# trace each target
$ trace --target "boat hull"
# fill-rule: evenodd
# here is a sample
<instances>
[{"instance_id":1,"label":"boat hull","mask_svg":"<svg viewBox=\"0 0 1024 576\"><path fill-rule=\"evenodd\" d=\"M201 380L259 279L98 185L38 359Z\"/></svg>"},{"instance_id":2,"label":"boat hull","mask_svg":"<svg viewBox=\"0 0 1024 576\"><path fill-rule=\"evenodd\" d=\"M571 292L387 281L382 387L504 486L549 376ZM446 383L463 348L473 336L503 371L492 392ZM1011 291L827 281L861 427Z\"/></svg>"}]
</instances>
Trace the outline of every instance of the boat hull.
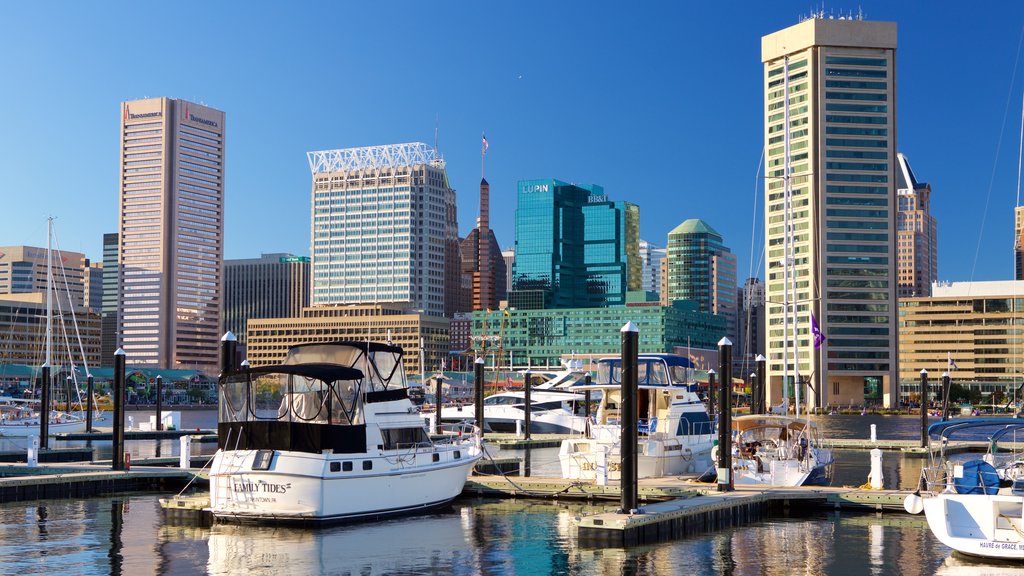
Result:
<instances>
[{"instance_id":1,"label":"boat hull","mask_svg":"<svg viewBox=\"0 0 1024 576\"><path fill-rule=\"evenodd\" d=\"M701 472L711 466L712 439L709 437L703 440L681 441L677 438L671 438L664 440L647 440L639 442L637 450L637 474L639 478L651 478ZM595 480L600 470L599 451L606 450L608 455L605 461L608 469L608 480L617 480L621 478L620 469L621 456L618 446L608 444L592 439L567 439L562 442L559 454L562 476L569 479Z\"/></svg>"},{"instance_id":2,"label":"boat hull","mask_svg":"<svg viewBox=\"0 0 1024 576\"><path fill-rule=\"evenodd\" d=\"M924 509L929 526L936 538L943 544L962 554L983 558L1009 560L1024 560L1024 496L1002 495L941 493L924 499Z\"/></svg>"},{"instance_id":3,"label":"boat hull","mask_svg":"<svg viewBox=\"0 0 1024 576\"><path fill-rule=\"evenodd\" d=\"M233 522L318 524L368 521L387 517L423 513L446 506L460 493L473 466L480 456L467 447L453 449L402 454L346 455L275 452L270 470L252 470L257 450L221 452L217 454L211 469L211 512L217 520ZM433 463L433 454L438 454L438 461Z\"/></svg>"},{"instance_id":4,"label":"boat hull","mask_svg":"<svg viewBox=\"0 0 1024 576\"><path fill-rule=\"evenodd\" d=\"M6 424L0 425L0 436L11 437L24 437L39 436L40 432L40 426L38 420L31 422L27 422L23 424ZM86 429L86 421L74 421L68 422L49 422L49 434L74 433L84 432Z\"/></svg>"}]
</instances>

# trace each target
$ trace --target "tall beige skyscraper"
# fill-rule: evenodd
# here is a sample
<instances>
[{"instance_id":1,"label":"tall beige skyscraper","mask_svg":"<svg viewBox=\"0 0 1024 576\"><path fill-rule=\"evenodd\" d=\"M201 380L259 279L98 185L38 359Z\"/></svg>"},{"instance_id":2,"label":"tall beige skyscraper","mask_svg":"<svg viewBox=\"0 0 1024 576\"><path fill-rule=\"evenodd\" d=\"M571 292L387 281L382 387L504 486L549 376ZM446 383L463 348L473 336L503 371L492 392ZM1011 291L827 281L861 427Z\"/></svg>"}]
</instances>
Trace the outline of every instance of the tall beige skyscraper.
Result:
<instances>
[{"instance_id":1,"label":"tall beige skyscraper","mask_svg":"<svg viewBox=\"0 0 1024 576\"><path fill-rule=\"evenodd\" d=\"M215 369L218 363L218 346L221 323L221 265L223 257L224 159L225 113L191 102L166 98L152 98L121 103L121 176L119 206L119 306L118 339L130 366L182 369Z\"/></svg>"},{"instance_id":2,"label":"tall beige skyscraper","mask_svg":"<svg viewBox=\"0 0 1024 576\"><path fill-rule=\"evenodd\" d=\"M824 406L833 398L863 397L866 402L891 406L896 400L897 367L896 232L896 116L895 23L815 17L761 38L765 88L767 320L768 394L773 404L781 401L783 381L788 382L790 405L798 393L802 402ZM815 334L815 321L823 340Z\"/></svg>"},{"instance_id":3,"label":"tall beige skyscraper","mask_svg":"<svg viewBox=\"0 0 1024 576\"><path fill-rule=\"evenodd\" d=\"M938 242L936 221L930 212L930 202L931 186L927 183L918 181L905 155L897 153L897 251L898 273L898 297L926 297L931 295L933 282L938 281L937 268L937 246Z\"/></svg>"}]
</instances>

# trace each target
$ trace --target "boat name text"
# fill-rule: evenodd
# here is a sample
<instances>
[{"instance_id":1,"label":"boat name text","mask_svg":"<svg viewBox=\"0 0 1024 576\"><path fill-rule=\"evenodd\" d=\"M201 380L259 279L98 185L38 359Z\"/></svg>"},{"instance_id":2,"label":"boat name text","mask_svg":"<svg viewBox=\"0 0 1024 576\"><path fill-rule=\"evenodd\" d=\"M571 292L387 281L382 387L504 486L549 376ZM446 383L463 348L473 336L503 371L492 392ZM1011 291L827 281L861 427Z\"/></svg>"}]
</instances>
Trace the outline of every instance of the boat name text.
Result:
<instances>
[{"instance_id":1,"label":"boat name text","mask_svg":"<svg viewBox=\"0 0 1024 576\"><path fill-rule=\"evenodd\" d=\"M261 493L270 493L283 494L287 493L291 486L291 483L285 484L268 483L260 482L237 482L232 484L234 492Z\"/></svg>"}]
</instances>

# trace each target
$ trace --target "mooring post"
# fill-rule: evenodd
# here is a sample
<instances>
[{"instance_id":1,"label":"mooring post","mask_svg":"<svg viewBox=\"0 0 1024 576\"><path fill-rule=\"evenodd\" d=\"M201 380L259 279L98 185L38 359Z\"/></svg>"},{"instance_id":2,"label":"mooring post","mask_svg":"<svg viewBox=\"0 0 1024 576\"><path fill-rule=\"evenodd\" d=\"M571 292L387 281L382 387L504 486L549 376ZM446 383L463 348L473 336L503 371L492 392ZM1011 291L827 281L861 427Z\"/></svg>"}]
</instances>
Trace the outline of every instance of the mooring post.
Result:
<instances>
[{"instance_id":1,"label":"mooring post","mask_svg":"<svg viewBox=\"0 0 1024 576\"><path fill-rule=\"evenodd\" d=\"M590 421L591 413L591 391L589 388L584 391L585 400L585 404L584 415L588 423ZM584 386L590 386L592 379L589 373L584 376Z\"/></svg>"},{"instance_id":2,"label":"mooring post","mask_svg":"<svg viewBox=\"0 0 1024 576\"><path fill-rule=\"evenodd\" d=\"M51 389L51 368L48 362L42 365L41 376L41 396L40 419L40 434L41 448L45 450L49 450L49 415L51 407L50 393Z\"/></svg>"},{"instance_id":3,"label":"mooring post","mask_svg":"<svg viewBox=\"0 0 1024 576\"><path fill-rule=\"evenodd\" d=\"M179 437L179 468L187 470L191 467L190 460L192 436L187 435Z\"/></svg>"},{"instance_id":4,"label":"mooring post","mask_svg":"<svg viewBox=\"0 0 1024 576\"><path fill-rule=\"evenodd\" d=\"M525 375L524 382L524 439L528 440L532 437L530 432L532 415L531 412L531 398L532 376L529 372Z\"/></svg>"},{"instance_id":5,"label":"mooring post","mask_svg":"<svg viewBox=\"0 0 1024 576\"><path fill-rule=\"evenodd\" d=\"M161 375L156 375L156 408L155 406L156 413L156 430L159 431L163 430L162 417L162 387L163 379Z\"/></svg>"},{"instance_id":6,"label":"mooring post","mask_svg":"<svg viewBox=\"0 0 1024 576\"><path fill-rule=\"evenodd\" d=\"M948 420L948 403L951 380L948 372L942 374L942 421L944 422Z\"/></svg>"},{"instance_id":7,"label":"mooring post","mask_svg":"<svg viewBox=\"0 0 1024 576\"><path fill-rule=\"evenodd\" d=\"M442 377L439 375L434 378L435 386L435 407L434 434L441 435L441 416L443 403L442 396L442 386L443 382Z\"/></svg>"},{"instance_id":8,"label":"mooring post","mask_svg":"<svg viewBox=\"0 0 1024 576\"><path fill-rule=\"evenodd\" d=\"M928 373L925 368L920 371L921 376L920 389L920 406L921 428L921 448L926 448L928 444L928 411L927 411L929 399L928 382Z\"/></svg>"},{"instance_id":9,"label":"mooring post","mask_svg":"<svg viewBox=\"0 0 1024 576\"><path fill-rule=\"evenodd\" d=\"M755 359L757 368L756 367L758 387L758 413L763 413L767 412L767 406L766 393L767 385L765 377L766 377L766 357L760 354L758 354Z\"/></svg>"},{"instance_id":10,"label":"mooring post","mask_svg":"<svg viewBox=\"0 0 1024 576\"><path fill-rule=\"evenodd\" d=\"M475 390L475 415L476 425L479 430L481 439L484 435L484 359L481 357L477 357L474 362L474 374L475 380L474 384Z\"/></svg>"},{"instance_id":11,"label":"mooring post","mask_svg":"<svg viewBox=\"0 0 1024 576\"><path fill-rule=\"evenodd\" d=\"M751 384L750 389L750 413L755 415L755 406L756 388L758 384L757 376L755 372L751 372L749 376Z\"/></svg>"},{"instance_id":12,"label":"mooring post","mask_svg":"<svg viewBox=\"0 0 1024 576\"><path fill-rule=\"evenodd\" d=\"M86 432L90 433L93 432L93 412L95 408L94 403L94 378L90 373L87 377L87 403L86 426Z\"/></svg>"},{"instance_id":13,"label":"mooring post","mask_svg":"<svg viewBox=\"0 0 1024 576\"><path fill-rule=\"evenodd\" d=\"M724 337L718 342L719 354L720 389L719 394L719 420L718 479L718 492L733 491L733 481L731 473L732 442L731 437L732 357L732 342Z\"/></svg>"},{"instance_id":14,"label":"mooring post","mask_svg":"<svg viewBox=\"0 0 1024 576\"><path fill-rule=\"evenodd\" d=\"M221 376L224 376L236 370L237 340L235 336L231 331L227 331L221 338L221 345L220 368Z\"/></svg>"},{"instance_id":15,"label":"mooring post","mask_svg":"<svg viewBox=\"0 0 1024 576\"><path fill-rule=\"evenodd\" d=\"M638 414L637 398L638 394L638 328L633 322L629 321L621 329L621 394L622 398L620 420L621 424L620 453L621 457L620 470L621 501L622 513L631 513L637 509L637 470Z\"/></svg>"},{"instance_id":16,"label":"mooring post","mask_svg":"<svg viewBox=\"0 0 1024 576\"><path fill-rule=\"evenodd\" d=\"M716 373L714 369L710 369L707 371L708 377L708 413L710 418L714 423L717 406L716 401L717 396L716 391Z\"/></svg>"},{"instance_id":17,"label":"mooring post","mask_svg":"<svg viewBox=\"0 0 1024 576\"><path fill-rule=\"evenodd\" d=\"M113 408L112 438L113 442L112 453L112 469L116 471L124 471L124 445L125 387L126 357L123 348L118 348L114 355Z\"/></svg>"}]
</instances>

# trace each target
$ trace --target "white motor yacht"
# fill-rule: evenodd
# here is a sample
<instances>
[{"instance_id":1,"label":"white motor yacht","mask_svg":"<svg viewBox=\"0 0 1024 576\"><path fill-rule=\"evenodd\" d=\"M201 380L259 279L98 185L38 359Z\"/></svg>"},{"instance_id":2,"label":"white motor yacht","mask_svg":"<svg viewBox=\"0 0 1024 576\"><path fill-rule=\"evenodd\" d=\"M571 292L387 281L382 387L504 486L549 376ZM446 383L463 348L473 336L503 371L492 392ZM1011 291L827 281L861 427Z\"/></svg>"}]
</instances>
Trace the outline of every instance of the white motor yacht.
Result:
<instances>
[{"instance_id":1,"label":"white motor yacht","mask_svg":"<svg viewBox=\"0 0 1024 576\"><path fill-rule=\"evenodd\" d=\"M531 412L530 433L571 434L582 434L586 431L585 404L585 395L568 389L582 373L579 361L564 361L562 371L548 372L529 370L525 374L543 374L551 376L546 381L531 388L530 408ZM525 420L525 392L521 390L496 393L484 399L484 429L496 432L516 432ZM475 421L475 407L471 404L464 406L453 406L441 408L442 422Z\"/></svg>"},{"instance_id":2,"label":"white motor yacht","mask_svg":"<svg viewBox=\"0 0 1024 576\"><path fill-rule=\"evenodd\" d=\"M281 522L316 523L364 520L421 512L446 506L460 493L471 470L482 454L476 429L442 442L431 441L417 409L409 400L400 347L368 342L336 342L292 347L284 364L239 370L220 377L219 446L210 469L210 511L217 520L244 522Z\"/></svg>"},{"instance_id":3,"label":"white motor yacht","mask_svg":"<svg viewBox=\"0 0 1024 576\"><path fill-rule=\"evenodd\" d=\"M711 464L710 453L715 439L714 428L704 404L697 394L697 385L692 378L693 365L687 357L671 354L642 354L638 360L638 450L637 465L638 477L656 477L705 471ZM563 478L595 480L601 466L606 465L609 480L619 478L621 431L621 359L605 358L598 361L597 384L572 386L574 392L589 389L600 391L602 396L587 437L562 440L559 455Z\"/></svg>"}]
</instances>

